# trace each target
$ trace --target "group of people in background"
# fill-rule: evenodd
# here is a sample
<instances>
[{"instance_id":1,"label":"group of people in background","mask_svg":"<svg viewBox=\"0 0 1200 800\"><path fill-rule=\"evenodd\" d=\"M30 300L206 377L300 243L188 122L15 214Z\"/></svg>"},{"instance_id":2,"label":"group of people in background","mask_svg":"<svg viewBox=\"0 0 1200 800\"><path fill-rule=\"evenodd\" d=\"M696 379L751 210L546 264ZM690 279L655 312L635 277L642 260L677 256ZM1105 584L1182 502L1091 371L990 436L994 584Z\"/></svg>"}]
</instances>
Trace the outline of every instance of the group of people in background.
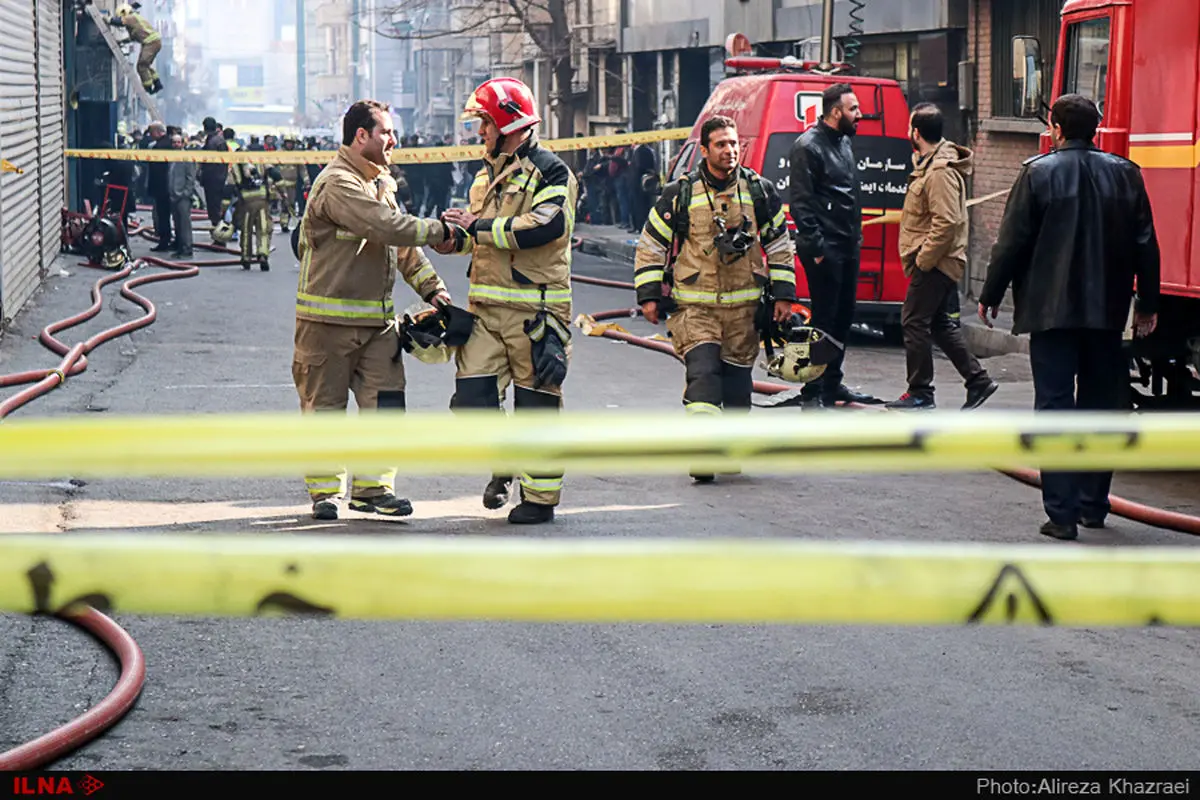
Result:
<instances>
[{"instance_id":1,"label":"group of people in background","mask_svg":"<svg viewBox=\"0 0 1200 800\"><path fill-rule=\"evenodd\" d=\"M597 225L612 225L633 233L640 233L644 227L654 204L661 193L661 161L654 145L643 143L635 146L619 146L579 152L580 156L576 171L582 188L580 220ZM615 133L626 133L622 128Z\"/></svg>"}]
</instances>

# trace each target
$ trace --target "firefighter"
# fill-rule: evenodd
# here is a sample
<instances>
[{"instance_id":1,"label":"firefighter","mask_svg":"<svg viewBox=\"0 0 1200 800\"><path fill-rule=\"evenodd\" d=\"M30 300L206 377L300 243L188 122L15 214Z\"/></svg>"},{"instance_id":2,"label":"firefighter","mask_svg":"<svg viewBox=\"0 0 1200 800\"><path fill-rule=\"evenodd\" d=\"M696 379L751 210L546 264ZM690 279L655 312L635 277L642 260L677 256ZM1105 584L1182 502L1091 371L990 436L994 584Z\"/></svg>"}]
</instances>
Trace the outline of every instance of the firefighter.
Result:
<instances>
[{"instance_id":1,"label":"firefighter","mask_svg":"<svg viewBox=\"0 0 1200 800\"><path fill-rule=\"evenodd\" d=\"M388 105L362 100L351 106L343 120L343 145L315 182L301 226L297 253L301 261L297 298L293 376L303 412L345 411L351 389L360 411L405 410L405 379L403 359L393 360L400 340L389 328L394 322L393 289L397 271L422 299L437 306L451 303L445 286L419 247L455 238L455 228L444 222L417 218L400 211L395 200L395 186L387 170L396 139ZM394 494L395 469L372 475L354 475L350 484L350 509L396 517L412 514L411 502ZM315 520L336 520L346 481L345 472L306 476Z\"/></svg>"},{"instance_id":2,"label":"firefighter","mask_svg":"<svg viewBox=\"0 0 1200 800\"><path fill-rule=\"evenodd\" d=\"M273 224L270 214L269 199L273 187L282 177L276 167L257 163L234 163L230 169L230 178L237 193L235 219L241 254L241 265L244 270L250 270L253 262L258 262L262 271L268 271L271 239Z\"/></svg>"},{"instance_id":3,"label":"firefighter","mask_svg":"<svg viewBox=\"0 0 1200 800\"><path fill-rule=\"evenodd\" d=\"M665 316L675 352L686 362L683 404L688 414L715 414L726 411L748 412L751 406L753 370L761 338L779 324L791 322L795 297L794 252L780 198L771 183L739 164L738 134L734 120L716 115L703 123L700 136L701 166L666 187L648 219L635 252L635 281L637 299L645 319L655 325ZM714 475L693 473L692 477L701 484L713 481Z\"/></svg>"},{"instance_id":4,"label":"firefighter","mask_svg":"<svg viewBox=\"0 0 1200 800\"><path fill-rule=\"evenodd\" d=\"M279 220L281 231L285 233L289 232L293 216L296 212L298 198L302 196L307 184L307 171L304 164L298 163L282 163L277 167L283 179L277 184L280 195L280 216ZM283 152L297 152L298 138L294 136L289 135L284 137L282 147Z\"/></svg>"},{"instance_id":5,"label":"firefighter","mask_svg":"<svg viewBox=\"0 0 1200 800\"><path fill-rule=\"evenodd\" d=\"M514 405L516 412L560 410L569 354L571 243L578 186L573 173L556 155L538 145L536 127L540 122L533 94L527 86L513 78L496 78L479 85L467 102L463 119L477 118L487 154L469 190L468 209L448 209L442 216L465 232L455 243L445 243L437 252L471 253L469 303L476 320L470 339L457 353L456 390L451 406L456 409L500 409L510 383L514 385ZM538 524L552 521L561 496L563 474L520 474L520 502L507 517L511 524ZM513 475L493 475L483 494L483 505L491 510L503 507L508 501Z\"/></svg>"},{"instance_id":6,"label":"firefighter","mask_svg":"<svg viewBox=\"0 0 1200 800\"><path fill-rule=\"evenodd\" d=\"M153 94L162 90L163 86L154 67L154 61L162 47L161 36L141 14L135 12L134 8L140 8L140 4L121 3L115 10L115 18L108 21L115 26L124 26L128 31L131 39L140 45L140 51L137 63L137 72L147 92Z\"/></svg>"}]
</instances>

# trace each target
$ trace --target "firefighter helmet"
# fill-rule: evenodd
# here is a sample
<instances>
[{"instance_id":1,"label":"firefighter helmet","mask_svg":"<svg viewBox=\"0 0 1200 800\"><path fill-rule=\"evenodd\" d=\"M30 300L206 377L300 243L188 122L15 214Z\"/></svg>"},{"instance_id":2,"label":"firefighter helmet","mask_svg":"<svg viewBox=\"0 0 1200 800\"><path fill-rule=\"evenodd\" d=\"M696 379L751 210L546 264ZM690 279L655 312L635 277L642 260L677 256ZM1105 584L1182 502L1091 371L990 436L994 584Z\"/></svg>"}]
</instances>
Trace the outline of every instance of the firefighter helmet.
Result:
<instances>
[{"instance_id":1,"label":"firefighter helmet","mask_svg":"<svg viewBox=\"0 0 1200 800\"><path fill-rule=\"evenodd\" d=\"M802 325L793 327L786 341L782 343L769 359L765 366L768 375L793 383L809 383L820 377L825 372L826 366L843 347L839 342L818 329Z\"/></svg>"},{"instance_id":2,"label":"firefighter helmet","mask_svg":"<svg viewBox=\"0 0 1200 800\"><path fill-rule=\"evenodd\" d=\"M396 323L402 349L424 363L437 364L450 362L456 348L465 344L470 335L475 317L464 309L449 305L435 306L423 304L407 310Z\"/></svg>"},{"instance_id":3,"label":"firefighter helmet","mask_svg":"<svg viewBox=\"0 0 1200 800\"><path fill-rule=\"evenodd\" d=\"M234 233L234 228L231 223L223 220L214 227L211 232L211 239L214 244L225 245L232 241Z\"/></svg>"},{"instance_id":4,"label":"firefighter helmet","mask_svg":"<svg viewBox=\"0 0 1200 800\"><path fill-rule=\"evenodd\" d=\"M503 77L488 80L475 89L466 102L462 119L468 120L474 117L488 116L498 128L501 134L505 135L536 126L541 120L536 109L536 101L529 87L515 78Z\"/></svg>"},{"instance_id":5,"label":"firefighter helmet","mask_svg":"<svg viewBox=\"0 0 1200 800\"><path fill-rule=\"evenodd\" d=\"M128 3L121 3L115 9L114 13L117 18L122 19L125 17L134 13L132 6Z\"/></svg>"}]
</instances>

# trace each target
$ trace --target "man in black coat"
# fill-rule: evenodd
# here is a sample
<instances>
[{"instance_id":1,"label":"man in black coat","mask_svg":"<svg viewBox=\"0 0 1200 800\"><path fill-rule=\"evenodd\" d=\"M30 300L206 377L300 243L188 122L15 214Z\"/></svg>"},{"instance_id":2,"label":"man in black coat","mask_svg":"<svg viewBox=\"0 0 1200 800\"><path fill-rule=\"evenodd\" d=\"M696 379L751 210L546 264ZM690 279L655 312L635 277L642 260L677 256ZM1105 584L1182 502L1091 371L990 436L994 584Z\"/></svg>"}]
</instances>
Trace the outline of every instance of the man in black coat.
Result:
<instances>
[{"instance_id":1,"label":"man in black coat","mask_svg":"<svg viewBox=\"0 0 1200 800\"><path fill-rule=\"evenodd\" d=\"M202 163L199 167L199 180L204 192L206 210L210 223L215 226L221 222L223 215L222 201L225 195L225 186L228 174L228 165L220 163ZM228 148L219 123L212 117L207 117L202 121L205 139L203 150L207 151L226 152Z\"/></svg>"},{"instance_id":2,"label":"man in black coat","mask_svg":"<svg viewBox=\"0 0 1200 800\"><path fill-rule=\"evenodd\" d=\"M1052 107L1050 123L1056 151L1027 160L1011 191L980 300L979 315L989 327L1011 283L1013 291L1015 334L1029 333L1036 410L1118 410L1123 383L1129 380L1128 363L1120 351L1136 283L1136 303L1133 309L1134 335L1147 336L1156 328L1160 286L1160 256L1149 198L1138 165L1098 149L1092 144L1101 116L1094 102L1074 93L1059 98ZM1102 472L1042 472L1043 502L1049 520L1041 527L1042 534L1060 539L1077 539L1079 525L1101 529L1108 514L1112 471Z\"/></svg>"},{"instance_id":3,"label":"man in black coat","mask_svg":"<svg viewBox=\"0 0 1200 800\"><path fill-rule=\"evenodd\" d=\"M796 226L796 252L805 270L811 302L811 325L843 345L836 358L827 365L823 375L800 390L806 407L832 407L839 402L878 403L879 399L850 390L843 382L844 346L856 313L862 234L862 215L859 200L859 178L851 141L863 112L850 84L831 85L823 93L823 113L820 121L795 140L790 156L790 213Z\"/></svg>"},{"instance_id":4,"label":"man in black coat","mask_svg":"<svg viewBox=\"0 0 1200 800\"><path fill-rule=\"evenodd\" d=\"M170 164L166 162L148 162L147 167L147 192L152 203L155 234L158 238L158 244L151 248L152 252L167 252L175 247L172 228L172 209L168 181L168 172ZM170 140L167 135L167 128L162 122L154 121L148 127L148 133L152 142L151 149L160 150L170 149Z\"/></svg>"}]
</instances>

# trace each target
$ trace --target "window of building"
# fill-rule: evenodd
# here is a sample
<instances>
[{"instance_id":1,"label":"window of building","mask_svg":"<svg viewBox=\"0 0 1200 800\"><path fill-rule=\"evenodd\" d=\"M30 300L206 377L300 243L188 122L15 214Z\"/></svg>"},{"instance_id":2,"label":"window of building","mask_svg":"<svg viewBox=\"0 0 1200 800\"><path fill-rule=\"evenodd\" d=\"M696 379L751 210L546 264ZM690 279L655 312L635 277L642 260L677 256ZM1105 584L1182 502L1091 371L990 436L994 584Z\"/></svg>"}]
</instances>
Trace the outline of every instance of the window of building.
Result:
<instances>
[{"instance_id":1,"label":"window of building","mask_svg":"<svg viewBox=\"0 0 1200 800\"><path fill-rule=\"evenodd\" d=\"M589 114L594 116L600 114L599 101L599 89L602 72L600 60L602 56L601 51L589 50L587 68Z\"/></svg>"},{"instance_id":2,"label":"window of building","mask_svg":"<svg viewBox=\"0 0 1200 800\"><path fill-rule=\"evenodd\" d=\"M264 85L264 72L263 67L260 63L259 65L239 65L237 69L238 77L238 86L245 87L260 87Z\"/></svg>"},{"instance_id":3,"label":"window of building","mask_svg":"<svg viewBox=\"0 0 1200 800\"><path fill-rule=\"evenodd\" d=\"M623 65L621 56L613 51L606 51L605 59L606 103L605 114L611 117L619 117L624 116L624 94Z\"/></svg>"},{"instance_id":4,"label":"window of building","mask_svg":"<svg viewBox=\"0 0 1200 800\"><path fill-rule=\"evenodd\" d=\"M1065 0L991 0L992 29L992 117L1014 117L1016 111L1013 94L1012 36L1030 35L1038 37L1045 70L1052 71L1056 55L1061 10Z\"/></svg>"}]
</instances>

